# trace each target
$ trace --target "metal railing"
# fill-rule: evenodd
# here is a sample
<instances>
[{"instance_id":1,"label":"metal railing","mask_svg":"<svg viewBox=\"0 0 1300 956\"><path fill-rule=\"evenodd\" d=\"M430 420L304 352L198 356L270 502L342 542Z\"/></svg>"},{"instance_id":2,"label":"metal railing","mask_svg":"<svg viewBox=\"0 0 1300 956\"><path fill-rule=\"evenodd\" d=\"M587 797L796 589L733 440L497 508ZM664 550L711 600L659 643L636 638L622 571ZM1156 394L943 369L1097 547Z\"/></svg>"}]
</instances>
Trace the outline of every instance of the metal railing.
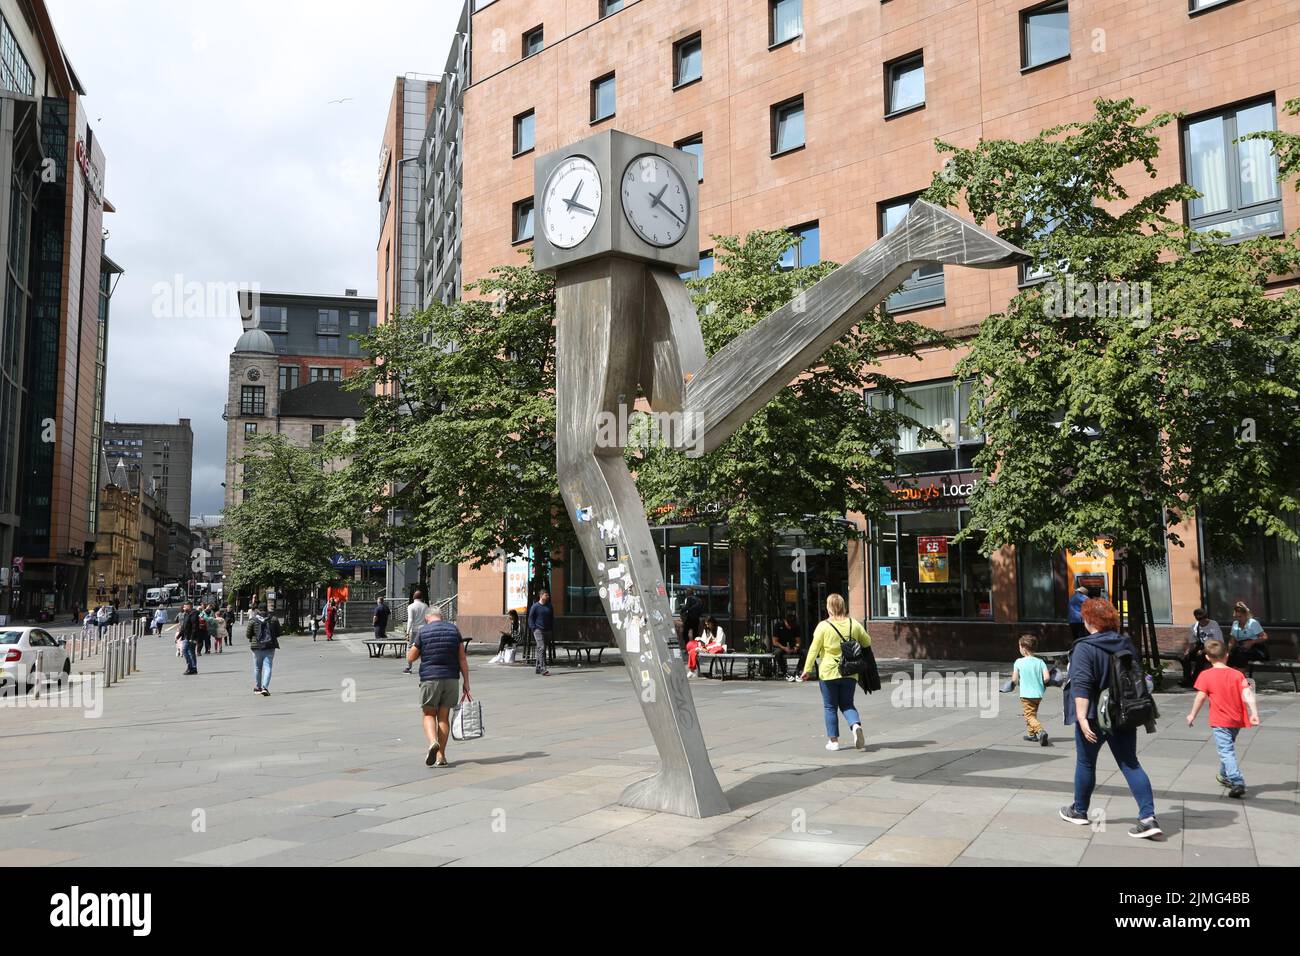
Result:
<instances>
[{"instance_id":1,"label":"metal railing","mask_svg":"<svg viewBox=\"0 0 1300 956\"><path fill-rule=\"evenodd\" d=\"M70 663L87 660L96 657L102 657L101 667L95 670L103 672L106 687L122 680L138 670L138 644L142 632L137 619L130 622L122 621L102 627L96 624L83 628L82 632L65 640L64 648ZM38 654L38 673L42 673L40 658Z\"/></svg>"}]
</instances>

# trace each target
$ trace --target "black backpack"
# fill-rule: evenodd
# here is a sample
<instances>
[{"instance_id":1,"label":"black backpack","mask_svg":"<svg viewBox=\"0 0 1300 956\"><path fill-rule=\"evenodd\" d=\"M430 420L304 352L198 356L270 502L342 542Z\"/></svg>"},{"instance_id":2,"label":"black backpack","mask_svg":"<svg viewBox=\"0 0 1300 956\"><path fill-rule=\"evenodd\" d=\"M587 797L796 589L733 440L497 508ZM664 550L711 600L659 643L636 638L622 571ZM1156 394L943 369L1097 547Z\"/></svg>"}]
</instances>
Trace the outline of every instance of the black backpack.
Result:
<instances>
[{"instance_id":1,"label":"black backpack","mask_svg":"<svg viewBox=\"0 0 1300 956\"><path fill-rule=\"evenodd\" d=\"M1125 650L1110 654L1109 670L1107 685L1103 690L1098 701L1098 721L1105 731L1136 729L1144 725L1151 732L1158 713L1154 699L1147 684L1146 674L1139 660L1129 651Z\"/></svg>"},{"instance_id":2,"label":"black backpack","mask_svg":"<svg viewBox=\"0 0 1300 956\"><path fill-rule=\"evenodd\" d=\"M855 677L866 672L867 668L867 662L862 646L853 638L852 629L852 620L849 624L849 633L847 638L838 631L834 624L830 625L841 639L841 658L839 670L842 677Z\"/></svg>"}]
</instances>

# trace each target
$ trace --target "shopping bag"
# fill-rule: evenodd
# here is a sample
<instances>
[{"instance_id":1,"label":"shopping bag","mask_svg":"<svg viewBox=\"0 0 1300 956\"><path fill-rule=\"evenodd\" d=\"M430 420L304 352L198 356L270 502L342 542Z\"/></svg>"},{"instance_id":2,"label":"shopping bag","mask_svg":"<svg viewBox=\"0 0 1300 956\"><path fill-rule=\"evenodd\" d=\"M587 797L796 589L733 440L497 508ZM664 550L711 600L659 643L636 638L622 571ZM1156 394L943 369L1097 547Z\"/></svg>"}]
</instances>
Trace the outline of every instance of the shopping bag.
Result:
<instances>
[{"instance_id":1,"label":"shopping bag","mask_svg":"<svg viewBox=\"0 0 1300 956\"><path fill-rule=\"evenodd\" d=\"M504 649L502 656L502 663L509 664L515 663L517 655L517 648L513 646L509 646Z\"/></svg>"},{"instance_id":2,"label":"shopping bag","mask_svg":"<svg viewBox=\"0 0 1300 956\"><path fill-rule=\"evenodd\" d=\"M481 705L480 701L463 699L457 707L453 709L451 724L452 739L460 741L482 738L484 732Z\"/></svg>"}]
</instances>

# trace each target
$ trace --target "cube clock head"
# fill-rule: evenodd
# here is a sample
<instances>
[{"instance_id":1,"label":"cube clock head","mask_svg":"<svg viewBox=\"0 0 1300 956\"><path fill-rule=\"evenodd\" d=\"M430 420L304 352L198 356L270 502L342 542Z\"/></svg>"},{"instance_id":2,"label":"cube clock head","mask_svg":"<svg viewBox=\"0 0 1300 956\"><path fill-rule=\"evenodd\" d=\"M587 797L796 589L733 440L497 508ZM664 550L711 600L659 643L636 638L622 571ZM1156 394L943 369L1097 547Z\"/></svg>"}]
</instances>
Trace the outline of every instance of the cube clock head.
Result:
<instances>
[{"instance_id":1,"label":"cube clock head","mask_svg":"<svg viewBox=\"0 0 1300 956\"><path fill-rule=\"evenodd\" d=\"M538 158L535 163L535 220L534 263L537 270L552 271L611 254L676 269L697 269L699 262L698 174L694 155L617 131L605 131Z\"/></svg>"}]
</instances>

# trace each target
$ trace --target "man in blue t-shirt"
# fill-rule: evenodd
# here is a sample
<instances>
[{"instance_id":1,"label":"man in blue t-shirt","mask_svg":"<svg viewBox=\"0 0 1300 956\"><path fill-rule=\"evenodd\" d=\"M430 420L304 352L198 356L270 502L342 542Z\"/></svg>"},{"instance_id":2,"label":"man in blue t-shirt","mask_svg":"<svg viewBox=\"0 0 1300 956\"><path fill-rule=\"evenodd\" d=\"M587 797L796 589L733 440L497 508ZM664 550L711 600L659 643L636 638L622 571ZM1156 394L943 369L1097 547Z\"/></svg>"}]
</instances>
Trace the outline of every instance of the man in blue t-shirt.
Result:
<instances>
[{"instance_id":1,"label":"man in blue t-shirt","mask_svg":"<svg viewBox=\"0 0 1300 956\"><path fill-rule=\"evenodd\" d=\"M1087 635L1083 621L1081 611L1083 605L1089 598L1089 590L1081 584L1076 589L1069 602L1068 615L1068 620L1072 635L1072 639L1077 641Z\"/></svg>"},{"instance_id":2,"label":"man in blue t-shirt","mask_svg":"<svg viewBox=\"0 0 1300 956\"><path fill-rule=\"evenodd\" d=\"M539 593L538 600L528 611L527 620L528 632L533 636L536 648L535 674L550 676L546 663L546 647L552 641L553 623L553 609L550 604L550 594L544 590Z\"/></svg>"}]
</instances>

